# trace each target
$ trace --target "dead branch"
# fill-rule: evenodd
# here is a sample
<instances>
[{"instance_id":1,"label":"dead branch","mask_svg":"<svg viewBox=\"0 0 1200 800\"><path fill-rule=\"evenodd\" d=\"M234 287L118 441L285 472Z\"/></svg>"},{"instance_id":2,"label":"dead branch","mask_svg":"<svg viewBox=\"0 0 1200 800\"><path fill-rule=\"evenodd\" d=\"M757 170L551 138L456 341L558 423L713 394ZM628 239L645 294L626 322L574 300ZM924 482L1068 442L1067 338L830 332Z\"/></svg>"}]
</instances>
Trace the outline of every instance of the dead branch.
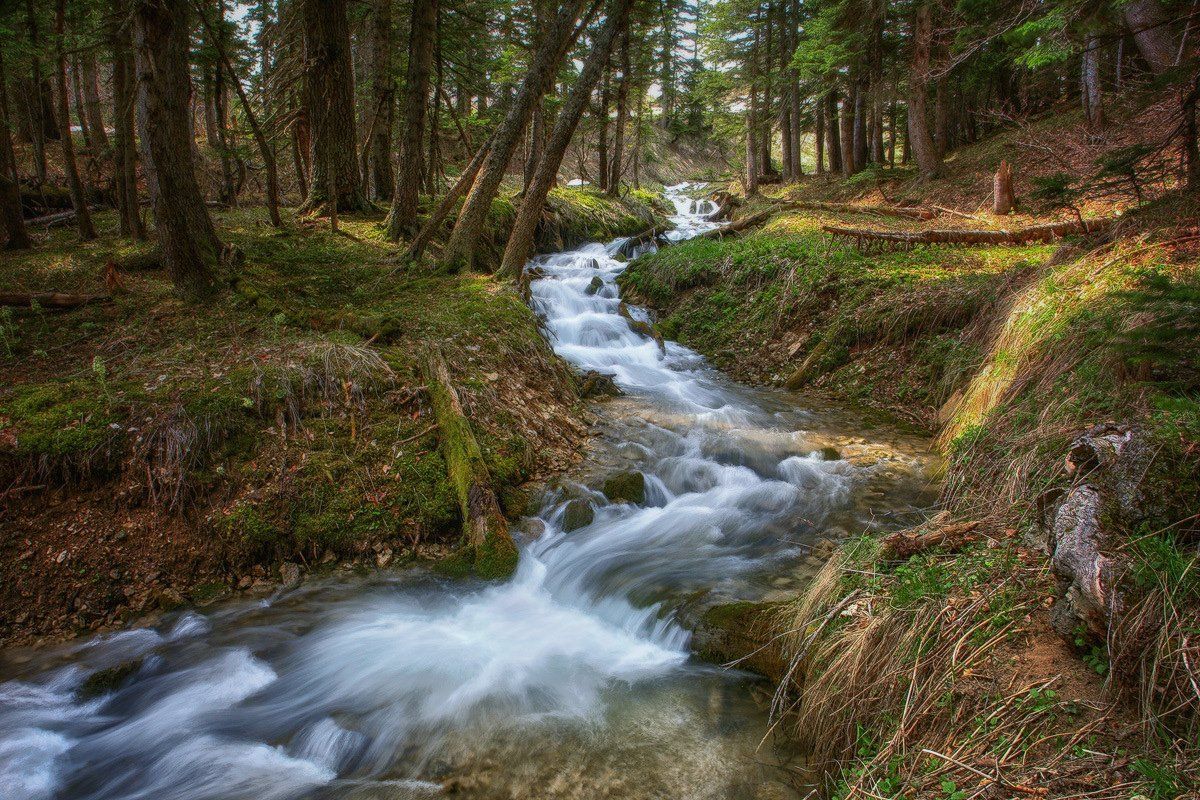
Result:
<instances>
[{"instance_id":1,"label":"dead branch","mask_svg":"<svg viewBox=\"0 0 1200 800\"><path fill-rule=\"evenodd\" d=\"M72 308L92 304L112 302L112 297L108 295L90 295L59 293L0 293L0 306L19 307L29 308L35 305L52 308Z\"/></svg>"},{"instance_id":2,"label":"dead branch","mask_svg":"<svg viewBox=\"0 0 1200 800\"><path fill-rule=\"evenodd\" d=\"M1050 242L1067 235L1096 233L1107 230L1117 223L1115 219L1098 220L1075 220L1008 230L939 229L923 231L889 231L824 225L823 230L834 238L848 241L860 249L875 246L902 248L925 244L1010 245L1037 242Z\"/></svg>"}]
</instances>

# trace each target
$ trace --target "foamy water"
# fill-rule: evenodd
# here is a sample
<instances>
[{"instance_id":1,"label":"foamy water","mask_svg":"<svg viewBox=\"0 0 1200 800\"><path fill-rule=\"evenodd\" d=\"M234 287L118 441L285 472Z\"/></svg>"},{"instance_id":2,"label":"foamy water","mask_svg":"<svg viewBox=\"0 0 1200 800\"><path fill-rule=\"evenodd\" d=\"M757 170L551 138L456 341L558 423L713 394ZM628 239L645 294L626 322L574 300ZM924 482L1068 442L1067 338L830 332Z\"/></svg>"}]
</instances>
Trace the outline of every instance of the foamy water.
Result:
<instances>
[{"instance_id":1,"label":"foamy water","mask_svg":"<svg viewBox=\"0 0 1200 800\"><path fill-rule=\"evenodd\" d=\"M516 576L498 585L442 581L421 572L313 582L272 602L231 604L205 615L189 612L153 629L132 630L79 643L13 668L0 689L0 798L85 798L97 800L270 800L305 797L424 797L442 793L444 783L469 796L602 796L755 797L764 774L751 754L762 732L762 709L750 699L744 676L723 674L689 659L689 632L677 615L682 601L701 592L740 597L797 559L808 540L834 516L845 517L872 478L872 466L821 457L812 442L813 417L777 395L736 385L706 366L697 354L673 342L660 346L634 330L618 310L619 241L537 259L544 276L531 284L533 302L558 353L576 366L609 374L628 396L613 424L621 432L605 456L647 476L644 503L611 505L594 484L551 494L541 515L547 532L523 546ZM672 240L714 228L712 203L690 199L682 185L667 191L676 209ZM79 688L97 670L124 665L131 672L118 689L85 699ZM596 513L590 526L564 533L562 515L569 495L590 500Z\"/></svg>"}]
</instances>

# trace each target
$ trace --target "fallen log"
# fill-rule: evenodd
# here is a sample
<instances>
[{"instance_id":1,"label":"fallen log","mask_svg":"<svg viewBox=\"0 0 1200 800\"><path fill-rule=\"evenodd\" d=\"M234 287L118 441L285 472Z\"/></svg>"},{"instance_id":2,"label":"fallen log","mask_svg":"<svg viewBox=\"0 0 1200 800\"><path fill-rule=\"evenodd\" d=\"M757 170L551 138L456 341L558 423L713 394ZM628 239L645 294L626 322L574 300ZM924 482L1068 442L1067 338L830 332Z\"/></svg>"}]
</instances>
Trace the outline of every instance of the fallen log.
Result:
<instances>
[{"instance_id":1,"label":"fallen log","mask_svg":"<svg viewBox=\"0 0 1200 800\"><path fill-rule=\"evenodd\" d=\"M443 355L434 348L427 356L423 365L424 376L437 424L442 454L450 481L459 501L463 528L463 556L468 557L475 573L484 578L501 578L510 575L517 568L518 552L497 499L486 463L452 382Z\"/></svg>"},{"instance_id":2,"label":"fallen log","mask_svg":"<svg viewBox=\"0 0 1200 800\"><path fill-rule=\"evenodd\" d=\"M889 560L904 560L936 548L943 548L949 551L957 551L978 539L974 532L981 524L977 520L973 522L945 524L926 530L902 531L891 534L883 538L882 557Z\"/></svg>"},{"instance_id":3,"label":"fallen log","mask_svg":"<svg viewBox=\"0 0 1200 800\"><path fill-rule=\"evenodd\" d=\"M773 207L715 229L704 232L693 238L698 239L715 239L734 238L748 231L765 224L774 215L786 209L778 207Z\"/></svg>"},{"instance_id":4,"label":"fallen log","mask_svg":"<svg viewBox=\"0 0 1200 800\"><path fill-rule=\"evenodd\" d=\"M47 228L58 227L69 224L74 220L77 215L76 211L72 209L26 220L26 225L31 226L42 226ZM100 206L89 206L89 211L98 211Z\"/></svg>"},{"instance_id":5,"label":"fallen log","mask_svg":"<svg viewBox=\"0 0 1200 800\"><path fill-rule=\"evenodd\" d=\"M1106 230L1116 222L1111 219L1098 220L1068 221L1010 230L939 229L920 231L889 231L825 225L822 229L835 239L847 240L860 249L875 246L903 248L922 244L973 245L989 245L1022 244L1037 242L1050 242L1067 235L1097 233Z\"/></svg>"},{"instance_id":6,"label":"fallen log","mask_svg":"<svg viewBox=\"0 0 1200 800\"><path fill-rule=\"evenodd\" d=\"M19 307L31 307L35 304L42 307L66 309L92 304L112 302L112 297L108 295L94 295L59 293L46 292L48 293L0 293L0 306Z\"/></svg>"},{"instance_id":7,"label":"fallen log","mask_svg":"<svg viewBox=\"0 0 1200 800\"><path fill-rule=\"evenodd\" d=\"M797 210L814 210L838 213L859 213L883 216L892 216L920 220L929 220L937 216L937 210L928 208L917 207L867 205L811 201L806 201L793 204Z\"/></svg>"}]
</instances>

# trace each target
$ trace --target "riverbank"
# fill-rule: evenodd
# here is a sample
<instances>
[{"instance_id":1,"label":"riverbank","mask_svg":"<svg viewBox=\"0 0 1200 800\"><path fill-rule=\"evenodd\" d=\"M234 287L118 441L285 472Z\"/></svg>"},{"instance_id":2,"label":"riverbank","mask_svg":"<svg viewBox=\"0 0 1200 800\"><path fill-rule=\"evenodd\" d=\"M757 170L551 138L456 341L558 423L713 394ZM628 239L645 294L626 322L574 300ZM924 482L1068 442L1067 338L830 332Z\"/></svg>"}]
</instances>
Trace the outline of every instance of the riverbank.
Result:
<instances>
[{"instance_id":1,"label":"riverbank","mask_svg":"<svg viewBox=\"0 0 1200 800\"><path fill-rule=\"evenodd\" d=\"M99 214L100 240L81 246L69 230L51 230L35 251L7 258L4 291L111 294L111 301L62 310L40 304L0 316L0 354L5 388L0 394L0 520L7 532L0 543L0 641L26 643L124 624L151 612L211 602L237 592L261 593L340 563L386 566L441 558L457 543L458 512L420 372L427 347L442 349L507 514L526 513L524 485L574 464L588 431L576 376L548 349L535 317L517 294L476 275L440 275L400 261L372 218L342 219L340 234L307 220L276 232L259 209L218 212L219 232L246 257L236 285L202 312L177 300L149 251L116 239L115 217ZM539 233L539 246L639 232L661 220L662 208L644 194L616 201L586 190L560 189L551 196L553 213ZM492 226L502 232L512 203L498 200Z\"/></svg>"},{"instance_id":2,"label":"riverbank","mask_svg":"<svg viewBox=\"0 0 1200 800\"><path fill-rule=\"evenodd\" d=\"M707 620L713 628L755 632L740 648L785 644L755 657L783 684L777 709L820 765L831 796L946 797L992 783L1065 798L1080 787L1112 787L1110 796L1176 797L1196 780L1194 738L1199 698L1189 689L1197 654L1188 634L1200 607L1194 546L1200 425L1195 318L1199 256L1190 227L1200 215L1193 200L1168 196L1126 213L1114 234L1051 244L863 250L830 239L824 226L893 230L990 227L986 220L891 218L871 209L828 211L811 203L847 197L845 186L810 180L784 198L750 202L738 214L743 219L782 199L810 208L785 208L757 230L728 239L689 242L634 261L621 280L626 293L656 308L658 328L742 378L880 407L932 432L947 460L943 515L912 532L912 542L895 550L875 536L852 537L834 553L826 573L790 602L763 608L733 606ZM940 184L907 186L908 201L927 207L936 200ZM715 635L716 657L726 661L744 653ZM1096 517L1077 517L1082 498L1097 498ZM886 204L876 196L859 196L862 205ZM1122 598L1106 611L1102 597Z\"/></svg>"}]
</instances>

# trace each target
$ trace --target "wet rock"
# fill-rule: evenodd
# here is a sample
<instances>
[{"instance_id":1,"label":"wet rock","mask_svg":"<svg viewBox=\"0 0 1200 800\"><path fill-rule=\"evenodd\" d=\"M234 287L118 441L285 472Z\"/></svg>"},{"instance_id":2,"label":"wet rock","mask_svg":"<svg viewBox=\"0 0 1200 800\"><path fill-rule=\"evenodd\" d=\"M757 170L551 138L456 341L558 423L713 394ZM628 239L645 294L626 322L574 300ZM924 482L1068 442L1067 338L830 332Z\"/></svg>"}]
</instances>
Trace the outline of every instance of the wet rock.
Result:
<instances>
[{"instance_id":1,"label":"wet rock","mask_svg":"<svg viewBox=\"0 0 1200 800\"><path fill-rule=\"evenodd\" d=\"M724 664L737 661L739 668L753 671L773 679L778 679L783 673L783 654L776 645L779 641L774 638L774 619L780 608L780 603L740 601L715 605L704 611L694 628L692 646L698 657L710 662Z\"/></svg>"},{"instance_id":2,"label":"wet rock","mask_svg":"<svg viewBox=\"0 0 1200 800\"><path fill-rule=\"evenodd\" d=\"M153 604L159 609L163 611L170 611L180 608L186 604L185 598L177 591L171 588L166 588L155 593L153 597Z\"/></svg>"},{"instance_id":3,"label":"wet rock","mask_svg":"<svg viewBox=\"0 0 1200 800\"><path fill-rule=\"evenodd\" d=\"M574 499L569 502L565 508L562 525L564 531L569 532L590 525L594 519L594 511L590 503L583 499Z\"/></svg>"},{"instance_id":4,"label":"wet rock","mask_svg":"<svg viewBox=\"0 0 1200 800\"><path fill-rule=\"evenodd\" d=\"M383 568L387 566L392 562L394 551L389 547L383 547L375 556L376 565L380 568Z\"/></svg>"},{"instance_id":5,"label":"wet rock","mask_svg":"<svg viewBox=\"0 0 1200 800\"><path fill-rule=\"evenodd\" d=\"M582 377L580 392L581 397L588 399L600 397L612 397L619 396L621 392L614 382L612 376L589 369Z\"/></svg>"},{"instance_id":6,"label":"wet rock","mask_svg":"<svg viewBox=\"0 0 1200 800\"><path fill-rule=\"evenodd\" d=\"M300 585L302 578L301 569L299 565L293 562L285 562L280 565L280 579L282 587L284 590L292 589Z\"/></svg>"},{"instance_id":7,"label":"wet rock","mask_svg":"<svg viewBox=\"0 0 1200 800\"><path fill-rule=\"evenodd\" d=\"M601 277L598 275L593 277L591 281L585 289L585 293L588 295L596 295L603 289L604 283Z\"/></svg>"},{"instance_id":8,"label":"wet rock","mask_svg":"<svg viewBox=\"0 0 1200 800\"><path fill-rule=\"evenodd\" d=\"M131 676L139 670L143 663L142 658L97 671L91 675L82 683L77 691L78 697L86 700L110 693L118 688Z\"/></svg>"},{"instance_id":9,"label":"wet rock","mask_svg":"<svg viewBox=\"0 0 1200 800\"><path fill-rule=\"evenodd\" d=\"M636 471L630 471L613 475L606 480L603 487L604 494L612 503L622 503L641 504L645 502L645 477L643 473Z\"/></svg>"},{"instance_id":10,"label":"wet rock","mask_svg":"<svg viewBox=\"0 0 1200 800\"><path fill-rule=\"evenodd\" d=\"M827 461L838 461L843 459L840 452L837 448L830 446L825 446L819 450L822 460Z\"/></svg>"},{"instance_id":11,"label":"wet rock","mask_svg":"<svg viewBox=\"0 0 1200 800\"><path fill-rule=\"evenodd\" d=\"M518 522L515 527L517 531L522 537L528 541L534 541L541 538L544 534L546 529L545 523L540 519L536 517L525 517Z\"/></svg>"}]
</instances>

